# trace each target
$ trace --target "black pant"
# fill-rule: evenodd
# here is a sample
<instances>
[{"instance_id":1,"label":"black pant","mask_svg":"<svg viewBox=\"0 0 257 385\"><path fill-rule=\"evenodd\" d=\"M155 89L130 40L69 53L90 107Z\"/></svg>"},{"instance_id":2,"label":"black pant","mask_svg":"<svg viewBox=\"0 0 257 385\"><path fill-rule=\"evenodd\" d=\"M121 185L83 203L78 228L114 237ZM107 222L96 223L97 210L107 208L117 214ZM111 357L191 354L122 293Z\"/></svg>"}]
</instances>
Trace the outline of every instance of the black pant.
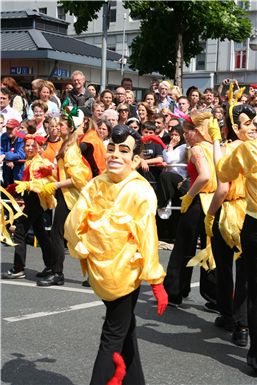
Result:
<instances>
[{"instance_id":1,"label":"black pant","mask_svg":"<svg viewBox=\"0 0 257 385\"><path fill-rule=\"evenodd\" d=\"M190 291L190 285L192 272L192 268L186 266L191 257L195 255L198 237L201 236L201 248L205 248L206 244L206 237L204 229L204 213L201 206L200 197L196 196L194 199L187 212L180 215L174 247L171 254L167 268L167 274L164 280L164 286L168 294L169 299L171 302L180 303L183 297L186 297ZM202 267L200 270L200 294L208 301L216 303L216 285L215 270L207 272Z\"/></svg>"},{"instance_id":2,"label":"black pant","mask_svg":"<svg viewBox=\"0 0 257 385\"><path fill-rule=\"evenodd\" d=\"M56 195L57 201L57 205L55 210L53 223L52 228L50 233L51 241L51 268L54 273L63 273L63 265L65 257L64 236L64 224L69 213L70 212L67 206L63 195L61 189L58 189Z\"/></svg>"},{"instance_id":3,"label":"black pant","mask_svg":"<svg viewBox=\"0 0 257 385\"><path fill-rule=\"evenodd\" d=\"M162 172L160 175L159 180L158 201L158 207L164 207L167 205L168 201L173 199L175 195L179 195L179 192L177 188L178 183L182 181L183 179L181 175L173 172Z\"/></svg>"},{"instance_id":4,"label":"black pant","mask_svg":"<svg viewBox=\"0 0 257 385\"><path fill-rule=\"evenodd\" d=\"M162 168L157 166L153 166L149 165L149 171L145 171L140 168L138 170L139 173L150 183L154 190L158 199L159 185L159 179Z\"/></svg>"},{"instance_id":5,"label":"black pant","mask_svg":"<svg viewBox=\"0 0 257 385\"><path fill-rule=\"evenodd\" d=\"M246 276L245 261L242 255L236 262L236 269L235 286L234 288L233 271L233 263L234 249L230 248L223 239L219 229L219 224L220 210L216 213L213 229L214 236L211 238L212 250L216 265L217 291L217 303L220 313L225 316L233 318L235 325L247 327L247 287Z\"/></svg>"},{"instance_id":6,"label":"black pant","mask_svg":"<svg viewBox=\"0 0 257 385\"><path fill-rule=\"evenodd\" d=\"M245 219L241 233L241 241L243 253L243 256L245 259L247 273L248 289L248 302L247 306L248 314L248 321L250 340L250 345L249 354L257 360L257 219L246 215Z\"/></svg>"},{"instance_id":7,"label":"black pant","mask_svg":"<svg viewBox=\"0 0 257 385\"><path fill-rule=\"evenodd\" d=\"M125 296L112 301L103 301L106 307L106 315L102 330L101 341L96 360L94 366L90 385L106 385L107 381L113 376L115 369L112 358L112 354L115 352L119 352L123 357L126 367L126 375L123 381L123 385L145 385L144 377L139 354L136 336L136 321L134 311L140 288Z\"/></svg>"},{"instance_id":8,"label":"black pant","mask_svg":"<svg viewBox=\"0 0 257 385\"><path fill-rule=\"evenodd\" d=\"M14 260L14 267L16 271L23 271L25 266L26 260L26 242L25 238L28 231L31 226L33 227L34 233L39 243L41 249L45 267L49 268L50 264L50 240L48 235L46 231L45 232L43 217L44 211L40 204L39 198L37 194L33 192L27 192L27 190L24 194L24 199L25 207L23 212L27 215L27 217L23 215L15 221L16 228L14 234L14 243L18 243L15 247Z\"/></svg>"}]
</instances>

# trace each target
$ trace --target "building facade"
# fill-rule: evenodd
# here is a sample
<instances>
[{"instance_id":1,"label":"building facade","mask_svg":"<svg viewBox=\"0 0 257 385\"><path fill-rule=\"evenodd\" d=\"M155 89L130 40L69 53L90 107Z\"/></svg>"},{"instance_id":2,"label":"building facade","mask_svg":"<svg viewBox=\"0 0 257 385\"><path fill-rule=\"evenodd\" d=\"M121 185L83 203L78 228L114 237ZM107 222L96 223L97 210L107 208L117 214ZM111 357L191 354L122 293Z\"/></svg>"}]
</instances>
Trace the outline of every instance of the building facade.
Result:
<instances>
[{"instance_id":1,"label":"building facade","mask_svg":"<svg viewBox=\"0 0 257 385\"><path fill-rule=\"evenodd\" d=\"M247 85L257 82L257 51L250 50L249 39L242 43L236 43L232 41L210 40L202 42L203 52L195 58L192 59L188 67L184 66L183 72L183 84L184 92L189 86L194 85L203 90L207 87L213 87L218 86L224 78L237 79L240 85ZM140 20L133 20L129 14L129 10L124 8L121 1L109 1L109 24L107 42L107 48L118 53L123 57L130 56L130 46L134 38L138 35L140 28ZM55 1L36 1L12 2L2 1L2 10L22 9L28 7L68 22L68 35L87 43L100 47L102 46L102 9L99 11L98 18L89 23L88 31L77 36L74 29L73 24L76 19L71 15L64 13L62 7ZM141 77L134 71L127 71L124 75L132 78L134 85L139 91L149 87L150 80L153 75L149 75ZM247 11L253 27L253 31L257 29L257 1L251 0ZM107 83L110 84L116 84L117 73L109 73ZM244 2L236 1L243 6Z\"/></svg>"},{"instance_id":2,"label":"building facade","mask_svg":"<svg viewBox=\"0 0 257 385\"><path fill-rule=\"evenodd\" d=\"M100 87L102 74L102 53L101 44L95 45L78 38L73 29L74 17L63 13L56 1L43 1L7 2L3 1L1 12L2 25L1 32L2 53L1 58L1 68L2 76L13 76L21 85L28 87L33 79L37 78L50 79L59 90L64 84L69 82L71 73L75 70L80 70L85 73L87 81ZM149 88L152 76L139 76L137 71L130 70L128 65L124 64L122 73L121 68L122 55L118 52L107 48L106 73L106 87L113 89L121 84L122 77L128 77L132 79L137 98L141 100L144 90Z\"/></svg>"}]
</instances>

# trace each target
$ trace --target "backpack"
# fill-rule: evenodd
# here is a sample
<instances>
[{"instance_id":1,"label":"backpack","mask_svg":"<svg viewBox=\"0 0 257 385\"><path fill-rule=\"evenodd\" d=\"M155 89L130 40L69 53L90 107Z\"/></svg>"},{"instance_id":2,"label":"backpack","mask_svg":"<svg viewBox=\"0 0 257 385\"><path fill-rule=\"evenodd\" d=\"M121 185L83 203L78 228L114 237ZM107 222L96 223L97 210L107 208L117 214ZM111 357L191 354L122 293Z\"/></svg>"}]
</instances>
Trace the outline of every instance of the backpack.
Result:
<instances>
[{"instance_id":1,"label":"backpack","mask_svg":"<svg viewBox=\"0 0 257 385\"><path fill-rule=\"evenodd\" d=\"M20 96L22 99L23 106L22 115L21 113L22 120L26 120L28 116L27 112L27 108L28 104L26 99L23 97L19 95L14 95L11 97L10 104L10 105L12 108L14 99L16 96Z\"/></svg>"}]
</instances>

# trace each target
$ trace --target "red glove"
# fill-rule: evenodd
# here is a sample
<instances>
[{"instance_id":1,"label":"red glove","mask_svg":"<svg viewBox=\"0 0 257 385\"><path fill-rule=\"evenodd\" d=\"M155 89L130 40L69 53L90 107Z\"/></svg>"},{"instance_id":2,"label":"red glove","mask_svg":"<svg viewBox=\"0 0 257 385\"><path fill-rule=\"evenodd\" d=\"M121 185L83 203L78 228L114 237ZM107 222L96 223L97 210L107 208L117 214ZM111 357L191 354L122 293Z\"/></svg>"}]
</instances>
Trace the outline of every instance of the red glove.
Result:
<instances>
[{"instance_id":1,"label":"red glove","mask_svg":"<svg viewBox=\"0 0 257 385\"><path fill-rule=\"evenodd\" d=\"M33 175L36 179L40 179L52 175L52 167L50 166L44 166L46 167L41 167L38 169L33 171Z\"/></svg>"},{"instance_id":2,"label":"red glove","mask_svg":"<svg viewBox=\"0 0 257 385\"><path fill-rule=\"evenodd\" d=\"M126 374L126 367L124 361L122 357L119 353L115 352L113 354L113 361L116 367L114 375L107 383L106 385L122 385L122 382Z\"/></svg>"},{"instance_id":3,"label":"red glove","mask_svg":"<svg viewBox=\"0 0 257 385\"><path fill-rule=\"evenodd\" d=\"M168 296L164 288L163 284L153 284L151 285L153 293L157 301L157 314L161 316L164 312L168 304Z\"/></svg>"}]
</instances>

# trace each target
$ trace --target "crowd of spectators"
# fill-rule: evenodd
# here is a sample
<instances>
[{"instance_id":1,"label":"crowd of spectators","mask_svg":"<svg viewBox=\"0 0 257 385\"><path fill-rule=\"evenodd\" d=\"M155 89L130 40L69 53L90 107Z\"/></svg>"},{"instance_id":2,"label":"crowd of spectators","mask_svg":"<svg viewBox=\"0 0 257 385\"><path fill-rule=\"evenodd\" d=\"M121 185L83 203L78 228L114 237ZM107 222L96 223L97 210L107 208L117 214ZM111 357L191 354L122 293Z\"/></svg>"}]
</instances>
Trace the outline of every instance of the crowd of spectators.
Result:
<instances>
[{"instance_id":1,"label":"crowd of spectators","mask_svg":"<svg viewBox=\"0 0 257 385\"><path fill-rule=\"evenodd\" d=\"M186 268L186 264L194 254L200 237L202 248L206 248L206 235L213 236L204 229L204 219L213 195L220 191L216 180L213 156L213 143L217 136L216 127L222 145L240 143L256 137L257 125L257 84L252 84L248 89L240 88L236 79L224 79L217 90L210 88L201 91L193 85L184 92L169 81L153 79L142 99L138 100L131 78L123 78L120 85L113 90L108 88L100 92L95 84L86 84L86 78L82 71L73 71L71 81L61 90L56 90L53 82L43 79L34 79L31 84L31 93L26 92L12 77L4 77L1 82L0 99L0 126L1 144L0 153L1 185L8 191L24 196L26 218L22 217L11 230L18 244L15 248L14 267L4 274L3 278L25 278L24 272L26 255L25 236L31 225L40 242L45 268L37 274L39 286L62 285L64 281L63 267L64 261L64 224L84 185L92 178L105 172L105 156L114 126L126 126L140 134L142 145L137 171L151 184L157 197L158 207L156 215L162 220L168 220L181 201L181 219L178 223L175 244L169 263L164 285L169 297L169 303L177 307L189 293L192 269ZM237 322L236 328L233 320L234 314L225 314L229 306L222 307L221 289L222 264L216 256L219 270L215 279L215 268L210 275L201 268L200 292L207 301L206 309L222 314L215 321L215 325L233 332L233 343L246 347L248 336L246 309L242 310L244 323ZM44 241L49 236L45 233L44 222L50 229L50 258L46 257L47 253ZM239 124L247 130L246 118L251 128L249 138L236 128ZM231 186L225 191L232 196L228 201L238 200ZM231 289L227 294L229 304L236 303ZM231 271L222 280L233 280ZM214 214L209 212L206 217L214 222ZM236 124L232 120L237 120L243 114L243 120ZM235 105L240 106L238 112L231 110ZM223 252L225 247L220 241L219 248ZM211 137L208 129L210 125L214 133ZM37 179L43 180L40 189ZM38 170L38 163L44 168ZM56 210L52 216L52 207ZM231 256L230 265L234 262ZM242 287L239 294L244 293Z\"/></svg>"}]
</instances>

